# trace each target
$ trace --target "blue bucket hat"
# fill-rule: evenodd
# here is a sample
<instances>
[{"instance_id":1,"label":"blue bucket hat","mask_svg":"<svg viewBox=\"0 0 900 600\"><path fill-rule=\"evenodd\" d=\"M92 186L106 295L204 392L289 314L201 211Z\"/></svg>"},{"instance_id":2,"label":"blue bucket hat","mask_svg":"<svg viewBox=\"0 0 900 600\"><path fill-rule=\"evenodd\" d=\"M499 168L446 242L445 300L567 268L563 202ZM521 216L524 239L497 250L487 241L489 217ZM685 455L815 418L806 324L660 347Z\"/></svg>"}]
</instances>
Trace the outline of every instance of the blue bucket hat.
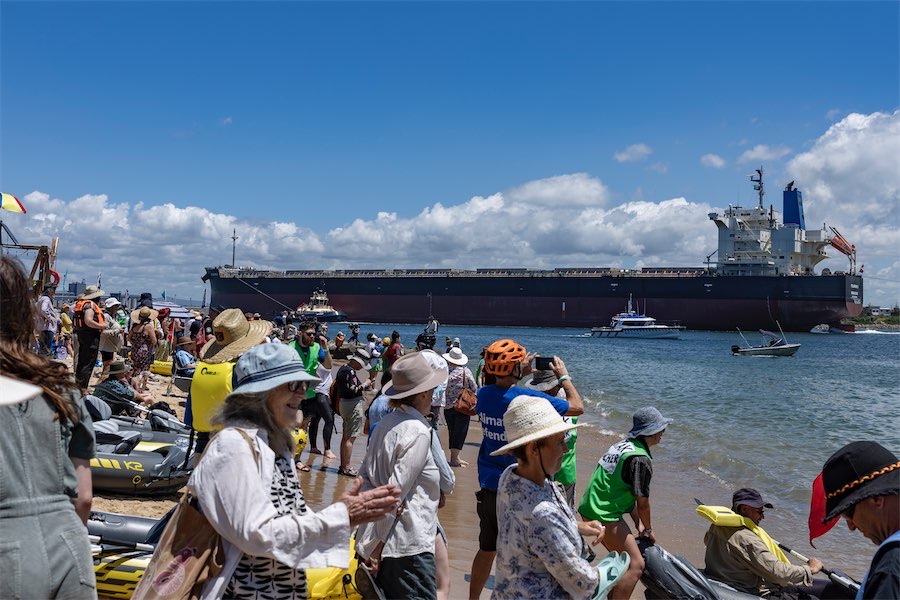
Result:
<instances>
[{"instance_id":1,"label":"blue bucket hat","mask_svg":"<svg viewBox=\"0 0 900 600\"><path fill-rule=\"evenodd\" d=\"M306 372L304 365L296 351L288 345L280 344L258 344L247 351L238 359L233 372L234 384L233 393L253 393L266 392L286 383L297 381L307 381L311 383L320 383L320 379Z\"/></svg>"},{"instance_id":2,"label":"blue bucket hat","mask_svg":"<svg viewBox=\"0 0 900 600\"><path fill-rule=\"evenodd\" d=\"M647 436L655 434L665 429L673 420L669 418L665 418L655 407L644 407L637 410L633 415L633 426L627 436L630 439L642 436Z\"/></svg>"}]
</instances>

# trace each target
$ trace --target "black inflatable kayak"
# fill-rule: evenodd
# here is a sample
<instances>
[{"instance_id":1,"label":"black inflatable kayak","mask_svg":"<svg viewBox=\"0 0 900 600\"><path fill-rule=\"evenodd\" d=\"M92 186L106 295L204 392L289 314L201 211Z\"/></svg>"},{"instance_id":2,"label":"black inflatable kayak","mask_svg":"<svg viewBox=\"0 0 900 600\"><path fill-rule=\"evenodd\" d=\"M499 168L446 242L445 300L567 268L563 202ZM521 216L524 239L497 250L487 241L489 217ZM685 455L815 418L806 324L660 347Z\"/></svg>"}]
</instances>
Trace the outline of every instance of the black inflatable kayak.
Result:
<instances>
[{"instance_id":1,"label":"black inflatable kayak","mask_svg":"<svg viewBox=\"0 0 900 600\"><path fill-rule=\"evenodd\" d=\"M186 467L186 449L175 443L143 442L141 433L135 432L107 433L96 431L97 440L96 457L90 461L94 491L133 495L156 495L171 494L185 485L191 473L191 469ZM144 451L138 449L141 443L149 444Z\"/></svg>"},{"instance_id":2,"label":"black inflatable kayak","mask_svg":"<svg viewBox=\"0 0 900 600\"><path fill-rule=\"evenodd\" d=\"M671 554L661 546L649 544L645 539L639 539L638 544L645 561L645 568L640 580L646 588L646 599L738 600L758 599L760 597L741 592L723 583L709 579L689 561L683 557Z\"/></svg>"}]
</instances>

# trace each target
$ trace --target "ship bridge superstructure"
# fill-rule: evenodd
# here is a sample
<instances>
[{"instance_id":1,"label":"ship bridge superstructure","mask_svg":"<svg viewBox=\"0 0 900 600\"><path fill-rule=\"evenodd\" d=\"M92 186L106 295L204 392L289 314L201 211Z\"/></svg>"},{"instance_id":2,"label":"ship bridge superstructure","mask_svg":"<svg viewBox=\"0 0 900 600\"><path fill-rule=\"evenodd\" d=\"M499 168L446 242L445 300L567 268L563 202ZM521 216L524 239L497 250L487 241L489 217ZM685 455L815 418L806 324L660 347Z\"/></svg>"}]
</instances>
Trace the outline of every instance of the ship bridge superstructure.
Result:
<instances>
[{"instance_id":1,"label":"ship bridge superstructure","mask_svg":"<svg viewBox=\"0 0 900 600\"><path fill-rule=\"evenodd\" d=\"M783 208L786 222L779 222L780 215L771 205L767 208L763 205L764 187L762 166L751 179L760 199L757 207L728 206L723 215L713 212L708 215L718 228L718 258L715 269L716 275L741 276L796 276L815 275L814 267L829 256L824 250L833 243L835 235L824 228L813 230L805 228L801 192L789 182L783 193ZM851 260L851 271L855 271L855 252Z\"/></svg>"}]
</instances>

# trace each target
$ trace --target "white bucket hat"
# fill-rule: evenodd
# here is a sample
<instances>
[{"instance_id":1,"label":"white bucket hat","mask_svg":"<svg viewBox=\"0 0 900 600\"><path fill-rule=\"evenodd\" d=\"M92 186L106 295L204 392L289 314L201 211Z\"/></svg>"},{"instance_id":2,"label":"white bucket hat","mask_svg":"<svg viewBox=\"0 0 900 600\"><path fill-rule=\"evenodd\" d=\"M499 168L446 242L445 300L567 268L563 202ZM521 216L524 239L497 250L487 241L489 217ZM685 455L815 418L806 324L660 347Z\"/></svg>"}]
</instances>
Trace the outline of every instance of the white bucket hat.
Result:
<instances>
[{"instance_id":1,"label":"white bucket hat","mask_svg":"<svg viewBox=\"0 0 900 600\"><path fill-rule=\"evenodd\" d=\"M548 400L542 397L526 395L520 395L513 399L509 405L503 417L504 426L508 443L492 453L491 457L505 454L516 448L531 442L574 429L582 425L566 422L563 418L553 407Z\"/></svg>"},{"instance_id":2,"label":"white bucket hat","mask_svg":"<svg viewBox=\"0 0 900 600\"><path fill-rule=\"evenodd\" d=\"M445 360L449 363L459 366L465 366L468 362L468 357L462 352L461 348L457 347L453 347L450 351L442 355Z\"/></svg>"}]
</instances>

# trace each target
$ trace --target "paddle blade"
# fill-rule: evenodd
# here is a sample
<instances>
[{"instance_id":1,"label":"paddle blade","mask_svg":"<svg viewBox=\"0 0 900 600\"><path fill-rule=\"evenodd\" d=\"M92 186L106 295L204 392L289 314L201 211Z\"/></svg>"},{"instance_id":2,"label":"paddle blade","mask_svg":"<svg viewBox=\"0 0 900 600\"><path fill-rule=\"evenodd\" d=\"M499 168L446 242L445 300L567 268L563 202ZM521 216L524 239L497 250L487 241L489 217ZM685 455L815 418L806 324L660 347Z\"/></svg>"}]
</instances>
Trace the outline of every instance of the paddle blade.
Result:
<instances>
[{"instance_id":1,"label":"paddle blade","mask_svg":"<svg viewBox=\"0 0 900 600\"><path fill-rule=\"evenodd\" d=\"M813 540L823 535L836 525L840 518L839 516L823 523L826 512L826 497L822 477L822 472L815 479L812 486L812 491L808 521L810 545L814 548Z\"/></svg>"}]
</instances>

